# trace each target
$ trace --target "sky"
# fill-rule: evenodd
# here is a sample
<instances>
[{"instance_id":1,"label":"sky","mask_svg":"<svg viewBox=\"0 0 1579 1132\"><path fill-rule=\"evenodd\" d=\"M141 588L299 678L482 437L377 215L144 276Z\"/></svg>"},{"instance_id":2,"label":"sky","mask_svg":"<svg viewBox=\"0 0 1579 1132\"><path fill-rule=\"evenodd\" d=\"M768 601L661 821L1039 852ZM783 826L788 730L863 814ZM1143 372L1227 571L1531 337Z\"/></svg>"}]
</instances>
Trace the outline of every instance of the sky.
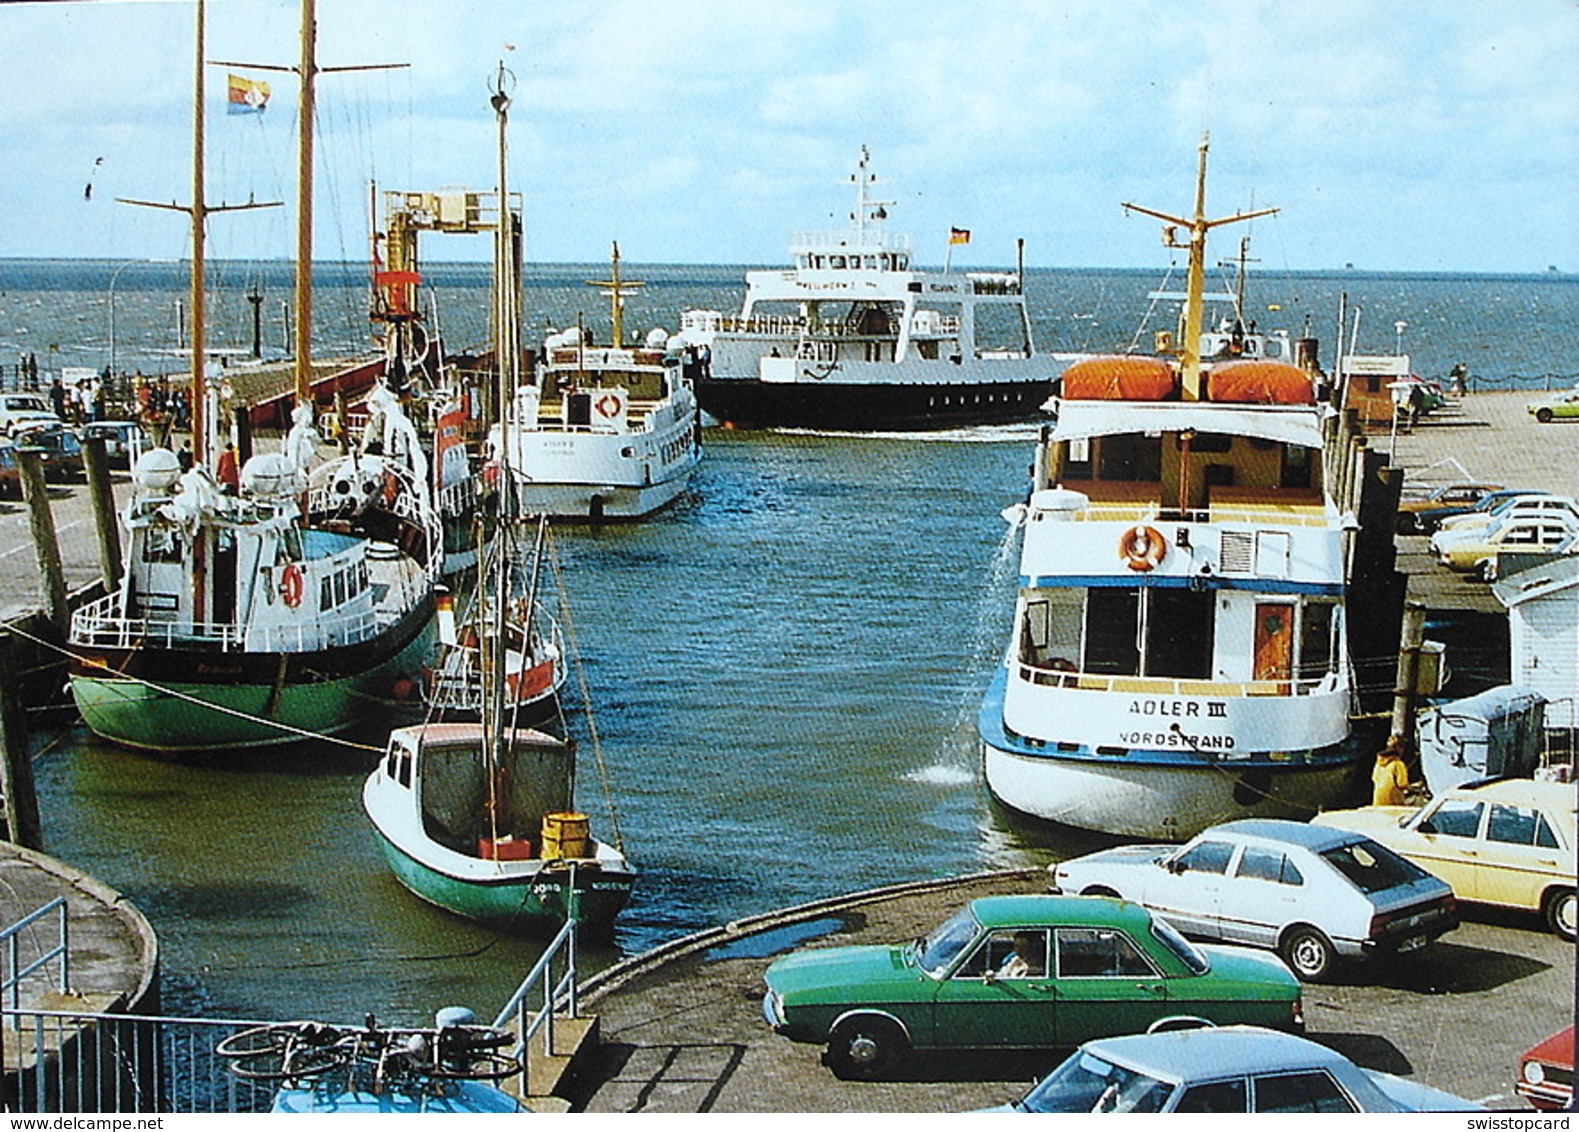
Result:
<instances>
[{"instance_id":1,"label":"sky","mask_svg":"<svg viewBox=\"0 0 1579 1132\"><path fill-rule=\"evenodd\" d=\"M1279 214L1244 225L1265 268L1497 272L1579 271L1579 5L1573 0L980 0L578 0L318 0L318 66L405 63L401 69L324 74L319 81L315 256L357 260L367 256L371 183L381 190L493 189L497 156L489 84L502 63L514 79L508 134L510 187L524 196L529 261L596 263L615 240L632 263L783 263L791 231L842 227L855 199L847 180L866 145L894 233L909 232L921 263L941 263L951 226L972 232L955 265L1012 266L1019 238L1029 266L1153 268L1168 261L1155 220L1123 212L1125 200L1178 215L1192 210L1197 143L1209 132L1208 215L1277 206ZM187 248L182 215L116 203L116 196L185 203L190 194L194 4L147 0L0 3L0 257L182 258ZM293 254L295 75L216 65L207 67L208 204L282 200L285 207L211 217L209 255L284 259ZM207 59L293 65L299 56L296 0L208 0ZM225 114L227 72L271 82L271 101L261 116ZM426 236L424 260L486 260L484 237ZM1228 256L1236 241L1219 234L1212 251Z\"/></svg>"}]
</instances>

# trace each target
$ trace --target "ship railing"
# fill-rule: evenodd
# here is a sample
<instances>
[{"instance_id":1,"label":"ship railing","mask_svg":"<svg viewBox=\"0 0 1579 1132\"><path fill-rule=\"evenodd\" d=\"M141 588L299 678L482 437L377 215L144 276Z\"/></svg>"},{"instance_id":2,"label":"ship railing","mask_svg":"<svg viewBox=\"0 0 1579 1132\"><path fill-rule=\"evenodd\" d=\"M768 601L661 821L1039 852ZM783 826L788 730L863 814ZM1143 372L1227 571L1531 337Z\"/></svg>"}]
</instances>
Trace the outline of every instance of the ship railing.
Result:
<instances>
[{"instance_id":1,"label":"ship railing","mask_svg":"<svg viewBox=\"0 0 1579 1132\"><path fill-rule=\"evenodd\" d=\"M805 328L806 320L800 316L780 315L756 315L744 317L712 311L687 311L681 317L681 330L688 330L769 335L793 338Z\"/></svg>"},{"instance_id":2,"label":"ship railing","mask_svg":"<svg viewBox=\"0 0 1579 1132\"><path fill-rule=\"evenodd\" d=\"M975 295L1020 295L1022 290L1020 275L1012 273L966 273Z\"/></svg>"},{"instance_id":3,"label":"ship railing","mask_svg":"<svg viewBox=\"0 0 1579 1132\"><path fill-rule=\"evenodd\" d=\"M455 517L468 515L476 500L475 480L468 478L444 487L439 490L437 497L438 508L441 515Z\"/></svg>"},{"instance_id":4,"label":"ship railing","mask_svg":"<svg viewBox=\"0 0 1579 1132\"><path fill-rule=\"evenodd\" d=\"M329 616L310 623L263 626L230 622L194 622L189 620L120 616L119 594L112 594L81 607L72 617L71 640L76 646L116 648L151 645L162 647L205 645L219 652L259 651L294 653L359 643L378 635L392 618L381 614L377 607ZM427 579L415 576L397 582L400 600L394 618L421 598Z\"/></svg>"},{"instance_id":5,"label":"ship railing","mask_svg":"<svg viewBox=\"0 0 1579 1132\"><path fill-rule=\"evenodd\" d=\"M860 244L853 243L851 228L834 230L807 230L792 232L789 245L794 249L843 249L846 254L857 254L877 250L910 254L914 240L909 233L883 233L873 230L864 231Z\"/></svg>"},{"instance_id":6,"label":"ship railing","mask_svg":"<svg viewBox=\"0 0 1579 1132\"><path fill-rule=\"evenodd\" d=\"M541 1037L543 1055L550 1057L554 1054L554 1028L557 1021L578 1019L576 923L573 915L564 924L493 1022L493 1029L514 1029L518 1041L513 1051L520 1061L519 1096L531 1096L529 1077L530 1050L533 1039ZM576 882L573 865L568 889L573 892ZM539 1005L534 1013L527 1001L535 997ZM554 973L556 964L561 972L556 980Z\"/></svg>"},{"instance_id":7,"label":"ship railing","mask_svg":"<svg viewBox=\"0 0 1579 1132\"><path fill-rule=\"evenodd\" d=\"M71 1113L260 1113L269 1111L280 1082L246 1080L231 1072L227 1060L216 1055L215 1046L232 1034L268 1023L251 1020L189 1018L83 1010L20 1008L0 1007L7 1029L17 1035L0 1045L0 1078L6 1085L6 1106L9 1111Z\"/></svg>"},{"instance_id":8,"label":"ship railing","mask_svg":"<svg viewBox=\"0 0 1579 1132\"><path fill-rule=\"evenodd\" d=\"M1039 686L1086 691L1150 695L1233 698L1305 696L1336 691L1337 674L1327 671L1311 676L1293 676L1282 679L1256 679L1245 681L1221 681L1196 679L1097 674L1080 670L1065 662L1053 660L1041 664L1016 662L1016 674L1021 681Z\"/></svg>"}]
</instances>

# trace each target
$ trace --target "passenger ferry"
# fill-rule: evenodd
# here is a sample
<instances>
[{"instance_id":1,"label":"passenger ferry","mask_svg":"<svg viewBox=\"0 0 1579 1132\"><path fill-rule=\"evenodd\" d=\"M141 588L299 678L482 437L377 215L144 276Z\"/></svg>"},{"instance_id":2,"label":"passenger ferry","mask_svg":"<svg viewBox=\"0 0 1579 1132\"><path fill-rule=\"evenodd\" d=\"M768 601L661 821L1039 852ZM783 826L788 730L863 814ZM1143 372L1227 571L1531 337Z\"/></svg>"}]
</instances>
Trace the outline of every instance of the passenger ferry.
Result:
<instances>
[{"instance_id":1,"label":"passenger ferry","mask_svg":"<svg viewBox=\"0 0 1579 1132\"><path fill-rule=\"evenodd\" d=\"M1201 283L1206 230L1262 211L1208 221L1203 214L1206 144L1202 141L1195 216L1181 219L1137 209L1190 231L1190 283L1177 355L1093 357L1068 368L1037 445L1030 498L1004 514L1023 529L1019 587L1009 648L978 715L986 781L994 797L1016 811L1060 824L1133 838L1182 840L1219 821L1248 816L1304 817L1342 793L1364 749L1350 736L1352 677L1345 626L1346 550L1355 521L1341 512L1326 481L1328 412L1318 401L1312 372L1284 361L1233 356L1203 365Z\"/></svg>"},{"instance_id":2,"label":"passenger ferry","mask_svg":"<svg viewBox=\"0 0 1579 1132\"><path fill-rule=\"evenodd\" d=\"M1030 419L1037 416L1066 360L1036 353L1022 286L1023 272L920 271L913 267L911 237L886 232L889 202L871 199L868 189L877 182L864 146L855 175L856 201L848 230L798 233L791 237L792 269L748 271L746 295L739 315L696 309L682 314L680 335L696 355L696 390L703 410L722 424L738 427L793 427L847 430L917 430ZM954 229L949 244L968 241L968 231Z\"/></svg>"},{"instance_id":3,"label":"passenger ferry","mask_svg":"<svg viewBox=\"0 0 1579 1132\"><path fill-rule=\"evenodd\" d=\"M535 382L519 386L508 418L491 442L497 459L506 443L522 513L591 521L643 518L673 501L688 487L702 455L698 398L683 370L679 348L661 328L651 331L642 345L625 344L622 321L623 292L641 283L620 279L618 244L614 245L612 279L592 284L606 288L612 302L612 343L596 346L585 328L580 326L548 336Z\"/></svg>"}]
</instances>

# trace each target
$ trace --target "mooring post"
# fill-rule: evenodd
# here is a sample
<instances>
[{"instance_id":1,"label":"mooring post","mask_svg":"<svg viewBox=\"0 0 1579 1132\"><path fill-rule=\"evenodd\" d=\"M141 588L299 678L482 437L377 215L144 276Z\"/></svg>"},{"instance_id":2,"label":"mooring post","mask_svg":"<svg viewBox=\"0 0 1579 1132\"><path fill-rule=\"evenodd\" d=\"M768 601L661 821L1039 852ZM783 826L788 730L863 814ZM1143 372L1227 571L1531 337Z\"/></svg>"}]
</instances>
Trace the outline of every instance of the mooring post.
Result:
<instances>
[{"instance_id":1,"label":"mooring post","mask_svg":"<svg viewBox=\"0 0 1579 1132\"><path fill-rule=\"evenodd\" d=\"M1427 611L1424 603L1410 599L1405 604L1390 734L1403 740L1406 752L1414 754L1414 726L1418 699L1419 665L1424 639L1424 630Z\"/></svg>"},{"instance_id":2,"label":"mooring post","mask_svg":"<svg viewBox=\"0 0 1579 1132\"><path fill-rule=\"evenodd\" d=\"M24 501L29 509L30 526L42 582L46 616L54 627L62 633L67 629L70 614L63 566L43 469L43 453L24 448L16 452L22 483Z\"/></svg>"},{"instance_id":3,"label":"mooring post","mask_svg":"<svg viewBox=\"0 0 1579 1132\"><path fill-rule=\"evenodd\" d=\"M3 795L5 838L28 849L43 850L43 841L24 710L13 655L17 638L9 632L0 631L0 791Z\"/></svg>"},{"instance_id":4,"label":"mooring post","mask_svg":"<svg viewBox=\"0 0 1579 1132\"><path fill-rule=\"evenodd\" d=\"M102 437L92 437L82 442L87 478L88 493L94 517L100 568L105 593L113 593L119 587L122 569L121 544L105 441Z\"/></svg>"}]
</instances>

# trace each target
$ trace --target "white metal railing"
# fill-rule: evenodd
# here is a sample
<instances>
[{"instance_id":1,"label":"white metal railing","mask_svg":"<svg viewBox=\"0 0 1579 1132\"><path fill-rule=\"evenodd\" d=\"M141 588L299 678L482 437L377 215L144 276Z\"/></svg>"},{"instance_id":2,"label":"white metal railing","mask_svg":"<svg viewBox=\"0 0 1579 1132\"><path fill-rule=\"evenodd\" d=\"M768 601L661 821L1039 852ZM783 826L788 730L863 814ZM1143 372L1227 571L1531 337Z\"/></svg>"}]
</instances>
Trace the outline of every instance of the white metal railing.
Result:
<instances>
[{"instance_id":1,"label":"white metal railing","mask_svg":"<svg viewBox=\"0 0 1579 1132\"><path fill-rule=\"evenodd\" d=\"M578 1017L576 949L576 921L573 912L494 1021L493 1029L507 1028L514 1019L518 1041L515 1051L521 1065L519 1092L522 1097L530 1096L529 1081L529 1048L534 1037L541 1035L545 1055L552 1056L554 1050L553 1029L557 1012L562 1008L567 1018L573 1020ZM534 991L538 992L541 1005L535 1013L530 1012L527 1001ZM572 864L567 890L573 903L576 881L575 868ZM561 976L556 980L552 972L557 961L563 963Z\"/></svg>"},{"instance_id":2,"label":"white metal railing","mask_svg":"<svg viewBox=\"0 0 1579 1132\"><path fill-rule=\"evenodd\" d=\"M11 1011L19 1008L22 984L31 976L47 967L53 961L59 961L55 988L64 994L69 988L68 908L65 897L57 897L0 931L0 940L4 940L5 970L0 982L0 997ZM24 963L21 944L24 932L53 912L56 916L56 941L53 947L36 947L38 953Z\"/></svg>"},{"instance_id":3,"label":"white metal railing","mask_svg":"<svg viewBox=\"0 0 1579 1132\"><path fill-rule=\"evenodd\" d=\"M1222 681L1129 675L1109 675L1059 668L1048 668L1025 662L1013 662L1020 681L1037 685L1100 692L1142 693L1177 696L1210 696L1218 698L1238 698L1309 695L1334 690L1335 674L1325 671L1318 676L1242 681Z\"/></svg>"}]
</instances>

